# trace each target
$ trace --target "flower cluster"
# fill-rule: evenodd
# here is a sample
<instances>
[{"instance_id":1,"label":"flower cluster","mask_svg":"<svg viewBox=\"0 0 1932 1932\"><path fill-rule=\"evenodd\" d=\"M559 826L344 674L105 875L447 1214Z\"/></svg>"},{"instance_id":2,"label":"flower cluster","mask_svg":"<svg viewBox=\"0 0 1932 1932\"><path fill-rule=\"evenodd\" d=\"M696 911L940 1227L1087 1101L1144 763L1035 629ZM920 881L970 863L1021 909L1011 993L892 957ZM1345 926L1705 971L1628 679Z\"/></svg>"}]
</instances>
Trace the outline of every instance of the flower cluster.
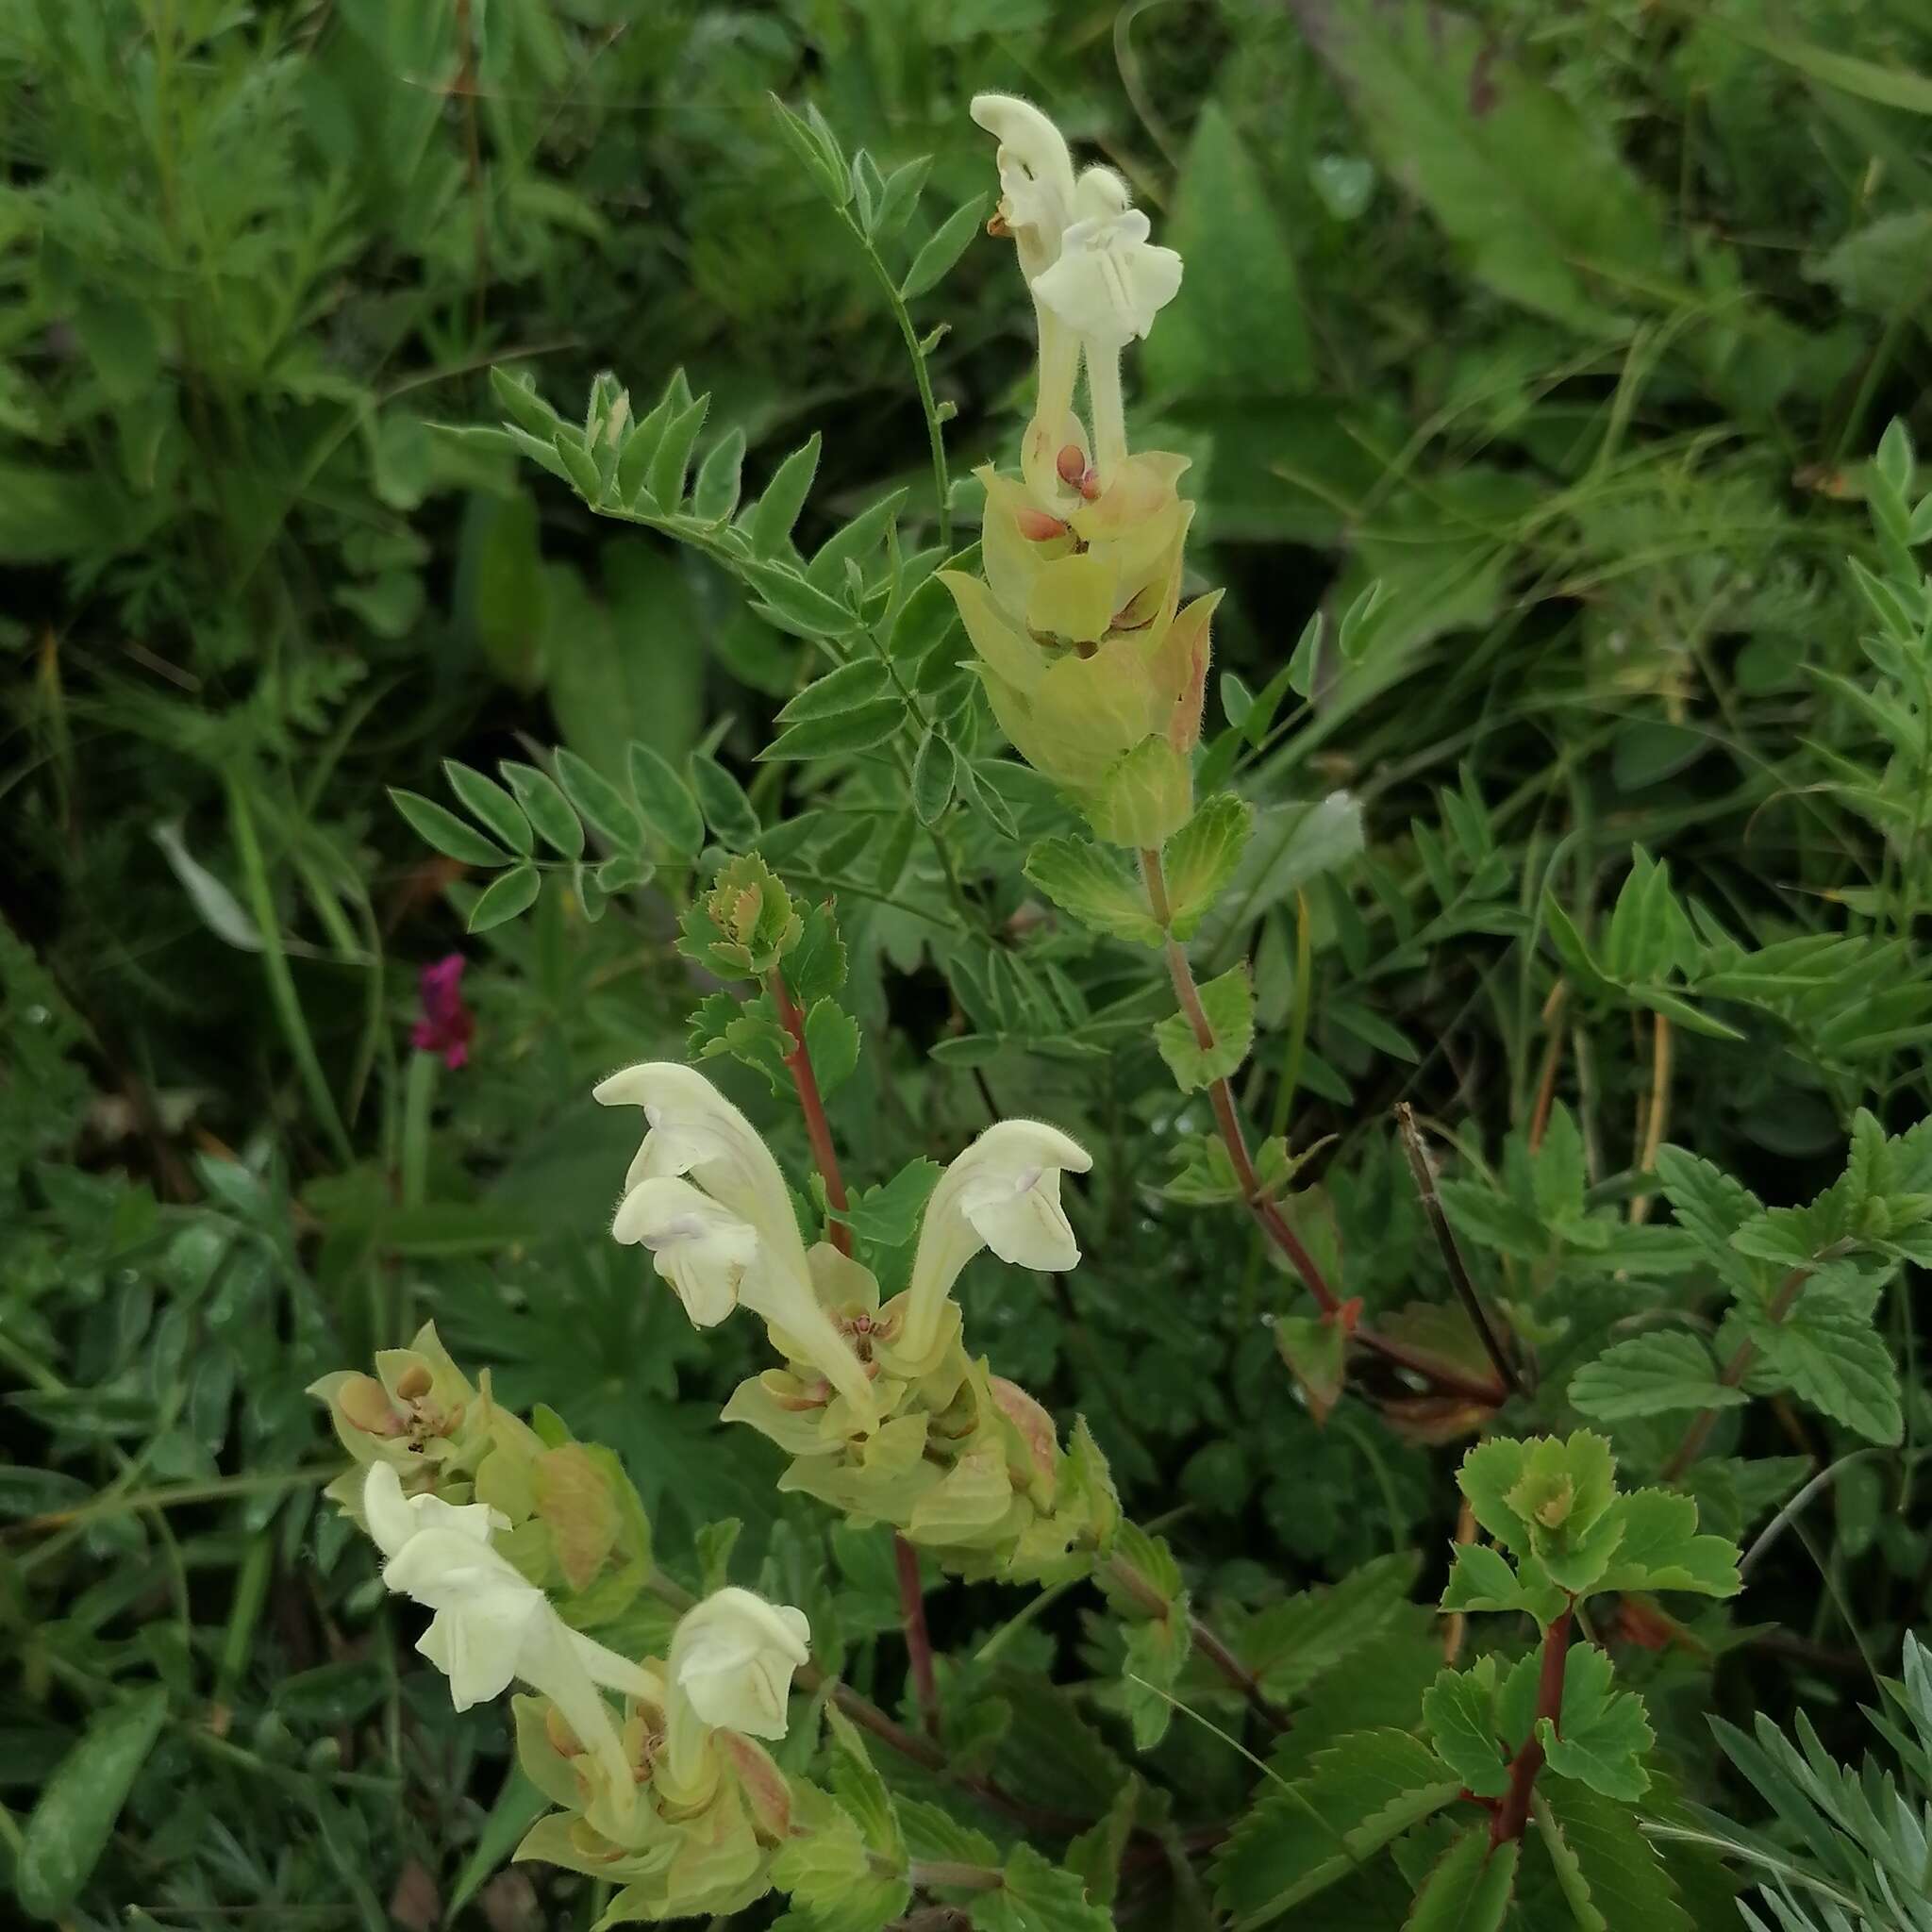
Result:
<instances>
[{"instance_id":1,"label":"flower cluster","mask_svg":"<svg viewBox=\"0 0 1932 1932\"><path fill-rule=\"evenodd\" d=\"M678 1619L664 1657L633 1660L587 1634L568 1618L620 1605L607 1575L600 1594L588 1588L604 1562L570 1574L598 1511L616 1522L628 1513L648 1540L634 1495L606 1451L570 1442L547 1446L524 1424L496 1410L496 1434L466 1482L449 1455L402 1464L386 1451L398 1441L357 1376L331 1376L320 1385L358 1463L341 1487L341 1497L381 1552L383 1584L432 1612L415 1648L447 1677L456 1710L493 1699L519 1682L530 1693L513 1699L520 1757L529 1779L559 1808L536 1823L517 1854L591 1874L621 1888L604 1923L732 1912L770 1889L772 1860L791 1834L792 1787L759 1742L785 1736L792 1674L810 1659L804 1614L735 1587L715 1591ZM515 1501L517 1457L524 1453L522 1524L488 1500L453 1500L490 1491ZM406 1355L438 1359L446 1391L462 1379L428 1330ZM377 1387L412 1386L414 1365L390 1362ZM560 1569L566 1592L555 1600L542 1580ZM449 1446L461 1428L428 1441Z\"/></svg>"},{"instance_id":2,"label":"flower cluster","mask_svg":"<svg viewBox=\"0 0 1932 1932\"><path fill-rule=\"evenodd\" d=\"M781 1169L749 1121L701 1075L677 1063L645 1063L614 1074L595 1090L603 1104L641 1106L648 1124L612 1227L618 1241L642 1244L696 1326L712 1326L741 1304L761 1317L782 1363L740 1385L723 1413L759 1430L793 1457L779 1487L813 1494L860 1521L884 1521L965 1574L1045 1575L1109 1538L1116 1516L1103 1464L1082 1431L1063 1453L1049 1416L1024 1391L966 1354L953 1288L965 1265L985 1247L1006 1261L1055 1273L1076 1265L1079 1249L1059 1200L1060 1174L1086 1172L1090 1157L1059 1129L1026 1120L994 1124L944 1172L926 1204L907 1289L884 1303L873 1272L828 1241L806 1248Z\"/></svg>"},{"instance_id":3,"label":"flower cluster","mask_svg":"<svg viewBox=\"0 0 1932 1932\"><path fill-rule=\"evenodd\" d=\"M958 570L941 574L958 607L993 713L1022 757L1077 798L1101 835L1129 844L1157 844L1188 819L1192 805L1188 758L1199 735L1216 592L1181 605L1184 543L1193 507L1176 492L1186 459L1156 452L1127 453L1119 354L1131 340L1144 336L1181 283L1180 257L1149 242L1149 223L1112 171L1095 166L1075 176L1065 141L1052 122L1024 100L983 94L973 102L973 119L995 137L1002 196L993 228L1012 237L1034 303L1040 343L1039 391L1016 477L982 470L987 497L979 576ZM1091 432L1073 407L1083 366Z\"/></svg>"}]
</instances>

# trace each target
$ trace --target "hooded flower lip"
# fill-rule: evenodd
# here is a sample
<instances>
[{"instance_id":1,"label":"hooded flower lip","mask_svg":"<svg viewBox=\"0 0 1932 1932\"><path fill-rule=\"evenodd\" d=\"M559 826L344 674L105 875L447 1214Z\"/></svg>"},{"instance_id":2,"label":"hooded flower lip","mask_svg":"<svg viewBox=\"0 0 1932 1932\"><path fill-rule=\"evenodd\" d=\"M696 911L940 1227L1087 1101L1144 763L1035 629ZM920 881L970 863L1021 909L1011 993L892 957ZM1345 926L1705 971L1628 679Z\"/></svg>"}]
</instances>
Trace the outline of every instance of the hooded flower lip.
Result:
<instances>
[{"instance_id":1,"label":"hooded flower lip","mask_svg":"<svg viewBox=\"0 0 1932 1932\"><path fill-rule=\"evenodd\" d=\"M895 1348L915 1360L929 1349L939 1329L941 1307L960 1272L982 1247L990 1247L1004 1261L1048 1272L1064 1272L1078 1263L1078 1245L1058 1197L1061 1172L1086 1173L1091 1158L1068 1135L1043 1123L1018 1120L996 1123L951 1163L930 1197L923 1223Z\"/></svg>"},{"instance_id":2,"label":"hooded flower lip","mask_svg":"<svg viewBox=\"0 0 1932 1932\"><path fill-rule=\"evenodd\" d=\"M759 1314L789 1349L811 1363L848 1402L865 1428L876 1424L877 1407L864 1365L817 1300L804 1245L782 1173L752 1124L699 1074L675 1063L643 1063L611 1076L594 1090L600 1103L643 1105L651 1127L630 1169L612 1231L618 1241L650 1247L657 1272L673 1286L696 1326L714 1325L740 1303Z\"/></svg>"},{"instance_id":3,"label":"hooded flower lip","mask_svg":"<svg viewBox=\"0 0 1932 1932\"><path fill-rule=\"evenodd\" d=\"M661 1705L665 1690L659 1677L566 1626L544 1594L491 1546L491 1535L506 1520L485 1505L453 1506L429 1493L405 1498L396 1470L384 1461L371 1465L362 1491L364 1520L384 1557L383 1582L391 1592L408 1595L435 1613L415 1647L448 1677L457 1710L497 1696L516 1678L546 1695L608 1774L622 1809L635 1801L628 1764L598 1684Z\"/></svg>"},{"instance_id":4,"label":"hooded flower lip","mask_svg":"<svg viewBox=\"0 0 1932 1932\"><path fill-rule=\"evenodd\" d=\"M974 97L969 107L973 121L997 140L996 165L1002 189L1001 216L1019 247L1023 271L1030 278L1050 264L1059 253L1061 232L1073 214L1076 185L1071 158L1064 137L1046 115L1020 97L983 92Z\"/></svg>"}]
</instances>

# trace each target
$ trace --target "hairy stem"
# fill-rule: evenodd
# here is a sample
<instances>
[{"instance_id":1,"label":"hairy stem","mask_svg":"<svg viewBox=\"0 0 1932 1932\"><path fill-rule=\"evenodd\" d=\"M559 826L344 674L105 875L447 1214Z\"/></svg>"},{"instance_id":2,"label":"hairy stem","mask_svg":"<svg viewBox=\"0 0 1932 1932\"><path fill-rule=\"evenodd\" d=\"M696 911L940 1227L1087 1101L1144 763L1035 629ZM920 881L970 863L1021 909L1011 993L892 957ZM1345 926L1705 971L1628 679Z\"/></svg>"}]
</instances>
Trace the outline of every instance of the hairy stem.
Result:
<instances>
[{"instance_id":1,"label":"hairy stem","mask_svg":"<svg viewBox=\"0 0 1932 1932\"><path fill-rule=\"evenodd\" d=\"M1492 1846L1521 1839L1527 1822L1536 1778L1544 1762L1545 1751L1534 1728L1511 1763L1509 1787L1493 1815L1490 1833ZM1573 1608L1567 1608L1553 1622L1543 1639L1539 1684L1537 1718L1548 1718L1554 1725L1559 1725Z\"/></svg>"},{"instance_id":2,"label":"hairy stem","mask_svg":"<svg viewBox=\"0 0 1932 1932\"><path fill-rule=\"evenodd\" d=\"M1224 1076L1211 1082L1208 1091L1219 1131L1251 1216L1300 1276L1324 1315L1333 1318L1341 1314L1341 1304L1317 1261L1263 1189L1253 1163L1229 1083ZM1139 854L1150 907L1157 923L1169 933L1164 951L1176 999L1202 1051L1211 1050L1216 1040L1183 945L1171 934L1172 913L1159 853L1147 847ZM1364 1326L1357 1326L1351 1339L1368 1351L1424 1378L1434 1391L1493 1407L1502 1400L1507 1386L1466 1375L1424 1354Z\"/></svg>"},{"instance_id":3,"label":"hairy stem","mask_svg":"<svg viewBox=\"0 0 1932 1932\"><path fill-rule=\"evenodd\" d=\"M848 1203L835 1148L806 1040L804 1017L784 982L780 969L774 967L765 979L782 1024L793 1045L784 1058L797 1092L814 1160L824 1185L828 1208L841 1216L847 1211ZM840 1254L851 1255L851 1231L841 1220L830 1220L827 1236Z\"/></svg>"},{"instance_id":4,"label":"hairy stem","mask_svg":"<svg viewBox=\"0 0 1932 1932\"><path fill-rule=\"evenodd\" d=\"M1291 1726L1289 1718L1264 1692L1257 1677L1203 1619L1189 1613L1190 1637L1192 1644L1235 1689L1239 1690L1257 1715L1275 1732L1284 1732ZM1153 1617L1165 1621L1174 1608L1172 1603L1141 1570L1118 1552L1108 1558L1107 1570L1113 1581Z\"/></svg>"},{"instance_id":5,"label":"hairy stem","mask_svg":"<svg viewBox=\"0 0 1932 1932\"><path fill-rule=\"evenodd\" d=\"M917 1550L895 1529L893 1542L902 1620L916 1700L925 1732L936 1737L939 1727L939 1708L933 1653L926 1622Z\"/></svg>"}]
</instances>

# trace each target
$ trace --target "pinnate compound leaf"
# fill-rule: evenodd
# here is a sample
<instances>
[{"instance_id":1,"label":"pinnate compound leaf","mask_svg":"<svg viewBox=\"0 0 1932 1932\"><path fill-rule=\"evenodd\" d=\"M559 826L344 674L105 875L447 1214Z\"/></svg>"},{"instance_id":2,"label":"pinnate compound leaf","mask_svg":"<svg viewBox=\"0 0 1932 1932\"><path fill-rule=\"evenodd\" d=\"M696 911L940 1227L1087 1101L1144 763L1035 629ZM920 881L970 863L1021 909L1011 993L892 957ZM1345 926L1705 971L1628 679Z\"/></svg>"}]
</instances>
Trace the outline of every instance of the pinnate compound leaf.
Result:
<instances>
[{"instance_id":1,"label":"pinnate compound leaf","mask_svg":"<svg viewBox=\"0 0 1932 1932\"><path fill-rule=\"evenodd\" d=\"M1581 1932L1692 1932L1691 1923L1658 1854L1641 1830L1632 1809L1575 1782L1554 1780L1538 1790L1532 1804L1536 1825L1551 1857L1558 1885Z\"/></svg>"},{"instance_id":2,"label":"pinnate compound leaf","mask_svg":"<svg viewBox=\"0 0 1932 1932\"><path fill-rule=\"evenodd\" d=\"M1599 1588L1629 1591L1686 1591L1717 1597L1732 1596L1740 1589L1737 1547L1724 1537L1697 1533L1698 1507L1690 1497L1657 1489L1642 1489L1622 1495L1614 1507L1623 1519L1624 1532Z\"/></svg>"},{"instance_id":3,"label":"pinnate compound leaf","mask_svg":"<svg viewBox=\"0 0 1932 1932\"><path fill-rule=\"evenodd\" d=\"M443 806L405 789L391 788L389 796L411 827L436 850L465 864L498 867L511 863L508 855Z\"/></svg>"},{"instance_id":4,"label":"pinnate compound leaf","mask_svg":"<svg viewBox=\"0 0 1932 1932\"><path fill-rule=\"evenodd\" d=\"M977 233L986 197L978 194L958 208L924 242L914 258L899 289L901 299L909 302L936 286L949 273Z\"/></svg>"},{"instance_id":5,"label":"pinnate compound leaf","mask_svg":"<svg viewBox=\"0 0 1932 1932\"><path fill-rule=\"evenodd\" d=\"M819 458L822 438L816 431L807 442L781 462L752 512L749 532L754 553L761 558L771 558L788 540L809 491Z\"/></svg>"},{"instance_id":6,"label":"pinnate compound leaf","mask_svg":"<svg viewBox=\"0 0 1932 1932\"><path fill-rule=\"evenodd\" d=\"M1183 1092L1197 1090L1234 1074L1247 1058L1254 1037L1253 997L1248 967L1244 962L1199 987L1199 999L1212 1036L1208 1045L1201 1044L1190 1015L1178 1012L1157 1024L1154 1030L1159 1052Z\"/></svg>"},{"instance_id":7,"label":"pinnate compound leaf","mask_svg":"<svg viewBox=\"0 0 1932 1932\"><path fill-rule=\"evenodd\" d=\"M1491 1848L1487 1821L1468 1827L1431 1869L1404 1924L1404 1932L1498 1932L1508 1910L1521 1850L1520 1843L1511 1840Z\"/></svg>"},{"instance_id":8,"label":"pinnate compound leaf","mask_svg":"<svg viewBox=\"0 0 1932 1932\"><path fill-rule=\"evenodd\" d=\"M581 858L586 844L581 821L553 779L539 768L520 761L505 759L499 767L527 819L544 841L567 859Z\"/></svg>"},{"instance_id":9,"label":"pinnate compound leaf","mask_svg":"<svg viewBox=\"0 0 1932 1932\"><path fill-rule=\"evenodd\" d=\"M1569 1400L1581 1413L1608 1422L1687 1409L1740 1406L1749 1401L1742 1390L1721 1382L1711 1351L1700 1338L1681 1329L1640 1335L1617 1343L1578 1370L1570 1386Z\"/></svg>"},{"instance_id":10,"label":"pinnate compound leaf","mask_svg":"<svg viewBox=\"0 0 1932 1932\"><path fill-rule=\"evenodd\" d=\"M1468 1671L1443 1670L1423 1698L1423 1714L1438 1755L1460 1776L1466 1789L1480 1796L1501 1796L1508 1786L1508 1773L1495 1731L1496 1666L1493 1657L1485 1657Z\"/></svg>"},{"instance_id":11,"label":"pinnate compound leaf","mask_svg":"<svg viewBox=\"0 0 1932 1932\"><path fill-rule=\"evenodd\" d=\"M628 747L628 774L632 792L648 825L678 855L694 858L703 847L705 833L704 816L690 787L658 751L640 741L633 741Z\"/></svg>"},{"instance_id":12,"label":"pinnate compound leaf","mask_svg":"<svg viewBox=\"0 0 1932 1932\"><path fill-rule=\"evenodd\" d=\"M467 928L471 933L480 933L515 919L534 904L541 891L541 875L530 862L524 862L496 879L476 898L469 913Z\"/></svg>"},{"instance_id":13,"label":"pinnate compound leaf","mask_svg":"<svg viewBox=\"0 0 1932 1932\"><path fill-rule=\"evenodd\" d=\"M1118 938L1158 947L1162 943L1162 931L1150 913L1142 891L1127 867L1111 854L1089 841L1059 835L1033 845L1024 867L1027 878L1064 910L1087 925Z\"/></svg>"},{"instance_id":14,"label":"pinnate compound leaf","mask_svg":"<svg viewBox=\"0 0 1932 1932\"><path fill-rule=\"evenodd\" d=\"M1458 1796L1461 1781L1429 1748L1408 1733L1387 1728L1353 1733L1315 1757L1307 1775L1287 1788L1271 1788L1236 1827L1215 1860L1217 1902L1241 1932L1265 1924L1350 1874L1369 1856Z\"/></svg>"},{"instance_id":15,"label":"pinnate compound leaf","mask_svg":"<svg viewBox=\"0 0 1932 1932\"><path fill-rule=\"evenodd\" d=\"M528 857L533 849L532 828L522 808L508 792L479 772L454 759L443 759L444 775L458 800L504 844L522 857Z\"/></svg>"}]
</instances>

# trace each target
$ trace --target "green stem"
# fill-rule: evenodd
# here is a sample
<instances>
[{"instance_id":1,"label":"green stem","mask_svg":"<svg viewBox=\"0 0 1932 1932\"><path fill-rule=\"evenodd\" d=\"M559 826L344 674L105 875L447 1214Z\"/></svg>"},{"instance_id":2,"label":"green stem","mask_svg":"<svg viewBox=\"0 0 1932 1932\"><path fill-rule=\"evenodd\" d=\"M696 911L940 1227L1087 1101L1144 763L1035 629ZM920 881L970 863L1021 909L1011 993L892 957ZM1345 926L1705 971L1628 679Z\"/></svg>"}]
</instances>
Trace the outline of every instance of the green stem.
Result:
<instances>
[{"instance_id":1,"label":"green stem","mask_svg":"<svg viewBox=\"0 0 1932 1932\"><path fill-rule=\"evenodd\" d=\"M341 1163L346 1168L353 1160L353 1150L305 1019L281 938L274 897L246 789L231 770L224 774L232 831L249 908L261 939L263 968L277 1018L313 1110Z\"/></svg>"},{"instance_id":2,"label":"green stem","mask_svg":"<svg viewBox=\"0 0 1932 1932\"><path fill-rule=\"evenodd\" d=\"M950 556L952 544L949 478L941 422L931 385L926 358L897 283L869 238L849 212L841 209L841 217L857 241L885 293L911 362L926 427L936 492L940 548Z\"/></svg>"},{"instance_id":3,"label":"green stem","mask_svg":"<svg viewBox=\"0 0 1932 1932\"><path fill-rule=\"evenodd\" d=\"M1342 1305L1318 1263L1263 1188L1253 1163L1229 1082L1224 1076L1208 1083L1208 1097L1245 1206L1265 1235L1291 1262L1324 1316L1338 1318ZM1166 937L1165 955L1177 1003L1203 1052L1211 1052L1217 1041L1185 950L1172 933L1172 911L1159 853L1148 847L1139 854L1150 908ZM1436 1392L1456 1395L1468 1402L1494 1407L1506 1394L1506 1386L1467 1375L1425 1353L1357 1324L1351 1339L1361 1347L1427 1381Z\"/></svg>"}]
</instances>

